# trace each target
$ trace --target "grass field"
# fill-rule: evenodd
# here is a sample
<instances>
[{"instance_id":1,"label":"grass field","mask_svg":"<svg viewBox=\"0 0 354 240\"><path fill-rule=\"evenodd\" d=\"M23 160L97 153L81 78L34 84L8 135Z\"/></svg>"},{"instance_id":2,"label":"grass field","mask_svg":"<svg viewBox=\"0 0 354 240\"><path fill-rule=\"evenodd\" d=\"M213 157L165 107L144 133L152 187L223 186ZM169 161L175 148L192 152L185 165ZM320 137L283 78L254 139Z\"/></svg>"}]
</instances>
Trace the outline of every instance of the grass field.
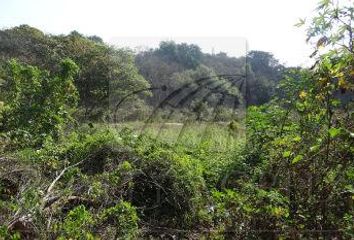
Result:
<instances>
[{"instance_id":1,"label":"grass field","mask_svg":"<svg viewBox=\"0 0 354 240\"><path fill-rule=\"evenodd\" d=\"M230 150L245 141L245 129L241 124L236 128L231 129L228 123L191 122L189 123L155 123L133 122L126 122L128 123L123 123L111 125L114 129L120 130L126 128L130 129L137 135L146 134L157 140L170 144L193 148L201 146L207 147L208 149L220 152Z\"/></svg>"}]
</instances>

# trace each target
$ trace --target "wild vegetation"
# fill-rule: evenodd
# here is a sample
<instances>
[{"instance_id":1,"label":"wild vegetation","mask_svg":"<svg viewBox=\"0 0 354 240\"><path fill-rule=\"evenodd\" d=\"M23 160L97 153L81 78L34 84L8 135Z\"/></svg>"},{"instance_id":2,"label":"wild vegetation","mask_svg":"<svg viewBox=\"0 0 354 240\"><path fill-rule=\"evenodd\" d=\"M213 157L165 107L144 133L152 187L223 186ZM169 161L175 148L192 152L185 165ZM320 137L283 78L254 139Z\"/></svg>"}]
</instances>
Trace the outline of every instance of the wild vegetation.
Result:
<instances>
[{"instance_id":1,"label":"wild vegetation","mask_svg":"<svg viewBox=\"0 0 354 240\"><path fill-rule=\"evenodd\" d=\"M298 23L307 27L308 42L316 48L312 56L316 63L310 68L288 68L280 64L269 52L253 51L242 57L231 57L224 53L214 54L203 53L197 45L171 42L161 42L159 48L138 52L106 45L98 36L85 37L77 32L58 36L45 34L39 30L25 25L0 31L0 239L354 239L354 114L353 110L354 48L353 30L354 8L350 5L338 5L329 0L319 2L316 15L308 21L302 20Z\"/></svg>"}]
</instances>

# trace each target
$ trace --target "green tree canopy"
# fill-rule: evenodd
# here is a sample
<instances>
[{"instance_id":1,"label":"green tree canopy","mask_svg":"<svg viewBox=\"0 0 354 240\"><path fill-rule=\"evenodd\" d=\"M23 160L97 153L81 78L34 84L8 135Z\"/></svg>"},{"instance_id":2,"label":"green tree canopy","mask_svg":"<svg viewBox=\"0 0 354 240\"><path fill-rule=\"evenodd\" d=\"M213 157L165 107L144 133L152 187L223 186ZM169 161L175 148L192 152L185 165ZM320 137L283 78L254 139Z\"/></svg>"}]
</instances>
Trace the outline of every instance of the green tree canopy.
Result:
<instances>
[{"instance_id":1,"label":"green tree canopy","mask_svg":"<svg viewBox=\"0 0 354 240\"><path fill-rule=\"evenodd\" d=\"M40 70L39 68L28 65L22 65L14 60L9 61L3 69L1 78L3 78L4 82L0 89L4 99L4 105L1 110L0 132L4 132L14 142L20 144L38 145L47 137L52 137L57 139L63 127L71 120L71 116L77 105L78 97L78 93L76 88L73 83L74 77L78 72L79 68L71 59L65 59L60 65L60 72L55 76L48 71Z\"/></svg>"}]
</instances>

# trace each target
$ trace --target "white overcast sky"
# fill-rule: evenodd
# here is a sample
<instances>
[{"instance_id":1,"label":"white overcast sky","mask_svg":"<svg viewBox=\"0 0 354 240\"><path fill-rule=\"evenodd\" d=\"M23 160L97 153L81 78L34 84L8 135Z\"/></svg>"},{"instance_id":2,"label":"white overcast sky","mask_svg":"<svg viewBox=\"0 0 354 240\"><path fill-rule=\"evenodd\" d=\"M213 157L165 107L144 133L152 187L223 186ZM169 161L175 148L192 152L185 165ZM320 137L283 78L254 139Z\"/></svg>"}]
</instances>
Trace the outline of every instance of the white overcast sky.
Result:
<instances>
[{"instance_id":1,"label":"white overcast sky","mask_svg":"<svg viewBox=\"0 0 354 240\"><path fill-rule=\"evenodd\" d=\"M305 42L305 34L304 29L299 29L293 26L301 18L313 15L318 0L27 0L0 0L0 28L6 28L23 24L27 24L40 29L47 33L58 34L62 33L67 34L74 29L86 35L99 35L108 43L122 46L122 44L132 47L141 46L155 47L159 40L174 39L200 44L204 52L223 51L231 55L237 55L244 51L246 39L248 44L248 50L259 50L272 52L281 62L289 66L309 64L308 57L311 53L311 48Z\"/></svg>"}]
</instances>

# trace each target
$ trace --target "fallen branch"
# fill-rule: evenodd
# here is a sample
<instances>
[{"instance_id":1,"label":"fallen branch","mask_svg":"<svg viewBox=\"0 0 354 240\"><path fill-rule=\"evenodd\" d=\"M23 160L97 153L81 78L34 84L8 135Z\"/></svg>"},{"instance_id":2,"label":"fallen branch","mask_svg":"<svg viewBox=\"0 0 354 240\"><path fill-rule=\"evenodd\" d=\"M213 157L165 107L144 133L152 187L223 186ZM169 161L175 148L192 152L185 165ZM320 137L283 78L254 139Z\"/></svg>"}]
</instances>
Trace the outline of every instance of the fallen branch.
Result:
<instances>
[{"instance_id":1,"label":"fallen branch","mask_svg":"<svg viewBox=\"0 0 354 240\"><path fill-rule=\"evenodd\" d=\"M75 164L69 166L63 169L60 174L56 177L52 183L51 183L46 192L47 192L46 197L45 197L46 199L54 187L55 185L60 179L64 174L65 172L71 168L75 167L79 165L83 162L83 160Z\"/></svg>"},{"instance_id":2,"label":"fallen branch","mask_svg":"<svg viewBox=\"0 0 354 240\"><path fill-rule=\"evenodd\" d=\"M54 197L50 198L51 191L52 191L56 183L59 181L66 171L79 165L82 163L83 163L84 160L81 161L75 164L69 166L63 169L60 173L53 181L49 186L47 189L46 194L43 199L42 209L43 209L51 205L59 199L61 197Z\"/></svg>"}]
</instances>

